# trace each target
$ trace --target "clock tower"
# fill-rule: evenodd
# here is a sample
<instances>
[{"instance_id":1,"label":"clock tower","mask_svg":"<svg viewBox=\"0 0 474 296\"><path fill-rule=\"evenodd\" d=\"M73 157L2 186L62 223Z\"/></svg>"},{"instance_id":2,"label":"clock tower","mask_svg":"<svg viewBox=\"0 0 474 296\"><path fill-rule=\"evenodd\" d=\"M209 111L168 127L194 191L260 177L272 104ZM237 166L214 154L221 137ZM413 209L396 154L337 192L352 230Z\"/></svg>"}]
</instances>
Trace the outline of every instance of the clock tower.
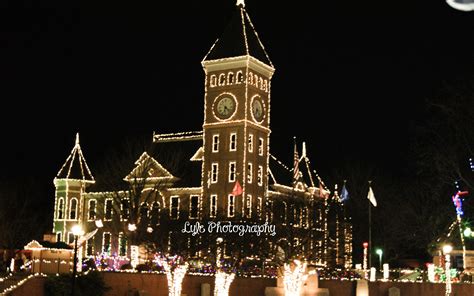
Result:
<instances>
[{"instance_id":1,"label":"clock tower","mask_svg":"<svg viewBox=\"0 0 474 296\"><path fill-rule=\"evenodd\" d=\"M269 138L270 132L270 94L271 78L274 72L274 68L258 36L242 1L238 1L235 12L223 35L214 44L202 62L206 77L205 86L203 136L204 155L202 167L203 215L208 218L222 220L250 220L263 219L264 208L268 187ZM241 186L242 192L232 192L237 183Z\"/></svg>"}]
</instances>

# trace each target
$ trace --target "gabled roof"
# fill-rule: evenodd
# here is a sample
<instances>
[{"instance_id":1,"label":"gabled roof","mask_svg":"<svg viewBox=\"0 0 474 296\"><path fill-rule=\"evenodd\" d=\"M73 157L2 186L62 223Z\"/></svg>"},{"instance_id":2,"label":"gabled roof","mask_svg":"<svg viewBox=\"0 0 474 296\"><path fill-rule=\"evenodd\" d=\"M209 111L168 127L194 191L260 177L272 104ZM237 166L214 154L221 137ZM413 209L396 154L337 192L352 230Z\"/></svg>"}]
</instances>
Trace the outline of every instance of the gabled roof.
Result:
<instances>
[{"instance_id":1,"label":"gabled roof","mask_svg":"<svg viewBox=\"0 0 474 296\"><path fill-rule=\"evenodd\" d=\"M157 161L146 152L143 152L139 159L135 163L135 168L123 179L126 181L130 181L134 179L141 180L146 179L152 181L159 181L157 180L170 181L176 178Z\"/></svg>"},{"instance_id":2,"label":"gabled roof","mask_svg":"<svg viewBox=\"0 0 474 296\"><path fill-rule=\"evenodd\" d=\"M202 61L207 61L228 58L242 56L251 56L264 63L272 67L273 65L259 38L257 33L243 4L238 2L237 7L223 34L213 45Z\"/></svg>"},{"instance_id":3,"label":"gabled roof","mask_svg":"<svg viewBox=\"0 0 474 296\"><path fill-rule=\"evenodd\" d=\"M79 133L77 133L76 136L75 146L73 148L70 154L56 176L56 179L60 179L79 180L89 183L95 183L95 180L90 171L82 152L79 141Z\"/></svg>"}]
</instances>

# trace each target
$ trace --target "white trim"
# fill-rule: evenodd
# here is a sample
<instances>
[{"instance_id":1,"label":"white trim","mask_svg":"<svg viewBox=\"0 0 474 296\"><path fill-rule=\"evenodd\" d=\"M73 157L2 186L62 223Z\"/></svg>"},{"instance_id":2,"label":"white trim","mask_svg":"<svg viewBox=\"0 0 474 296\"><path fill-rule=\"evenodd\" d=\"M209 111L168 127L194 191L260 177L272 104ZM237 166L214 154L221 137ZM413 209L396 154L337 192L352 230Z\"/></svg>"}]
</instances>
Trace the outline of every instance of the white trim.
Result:
<instances>
[{"instance_id":1,"label":"white trim","mask_svg":"<svg viewBox=\"0 0 474 296\"><path fill-rule=\"evenodd\" d=\"M78 199L75 197L71 198L70 201L68 215L69 220L78 220ZM75 201L75 208L74 210L75 216L76 217L72 218L72 209L73 201Z\"/></svg>"},{"instance_id":2,"label":"white trim","mask_svg":"<svg viewBox=\"0 0 474 296\"><path fill-rule=\"evenodd\" d=\"M92 236L92 237L86 240L85 245L85 252L86 256L94 256L95 246L95 236ZM88 252L89 246L91 246L91 253ZM92 239L92 244L90 244L90 242Z\"/></svg>"},{"instance_id":3,"label":"white trim","mask_svg":"<svg viewBox=\"0 0 474 296\"><path fill-rule=\"evenodd\" d=\"M211 194L210 197L210 216L211 218L215 218L217 215L217 206L218 198L217 194ZM212 199L215 198L215 200Z\"/></svg>"},{"instance_id":4,"label":"white trim","mask_svg":"<svg viewBox=\"0 0 474 296\"><path fill-rule=\"evenodd\" d=\"M123 232L119 232L118 241L118 248L117 252L118 256L127 256L128 242L127 238L124 234ZM125 242L125 246L124 248L125 250L125 254L121 253L122 245L122 238Z\"/></svg>"},{"instance_id":5,"label":"white trim","mask_svg":"<svg viewBox=\"0 0 474 296\"><path fill-rule=\"evenodd\" d=\"M230 132L229 143L229 151L236 151L237 149L237 134L236 132L232 132L231 134Z\"/></svg>"},{"instance_id":6,"label":"white trim","mask_svg":"<svg viewBox=\"0 0 474 296\"><path fill-rule=\"evenodd\" d=\"M235 82L235 78L236 78L234 74L234 72L230 71L227 74L227 85L233 85Z\"/></svg>"},{"instance_id":7,"label":"white trim","mask_svg":"<svg viewBox=\"0 0 474 296\"><path fill-rule=\"evenodd\" d=\"M257 203L257 218L259 218L260 219L262 215L263 200L262 197L257 197L258 202Z\"/></svg>"},{"instance_id":8,"label":"white trim","mask_svg":"<svg viewBox=\"0 0 474 296\"><path fill-rule=\"evenodd\" d=\"M216 162L215 162L211 164L211 184L217 183L218 182L219 164Z\"/></svg>"},{"instance_id":9,"label":"white trim","mask_svg":"<svg viewBox=\"0 0 474 296\"><path fill-rule=\"evenodd\" d=\"M261 165L258 166L257 177L257 182L258 186L262 186L263 184L263 166Z\"/></svg>"},{"instance_id":10,"label":"white trim","mask_svg":"<svg viewBox=\"0 0 474 296\"><path fill-rule=\"evenodd\" d=\"M235 215L235 196L231 194L229 194L228 197L227 214L228 217L234 217ZM231 210L232 208L232 212L231 214Z\"/></svg>"},{"instance_id":11,"label":"white trim","mask_svg":"<svg viewBox=\"0 0 474 296\"><path fill-rule=\"evenodd\" d=\"M65 201L64 197L59 197L58 200L57 218L57 220L64 220L66 216L65 207ZM59 217L59 212L61 208L62 216L63 217ZM62 210L61 207L61 201L62 203Z\"/></svg>"},{"instance_id":12,"label":"white trim","mask_svg":"<svg viewBox=\"0 0 474 296\"><path fill-rule=\"evenodd\" d=\"M259 137L258 150L258 154L259 156L263 156L264 146L264 139L263 137Z\"/></svg>"},{"instance_id":13,"label":"white trim","mask_svg":"<svg viewBox=\"0 0 474 296\"><path fill-rule=\"evenodd\" d=\"M102 238L101 253L105 253L109 255L111 254L112 244L112 234L109 232L103 232ZM105 244L105 237L108 233L109 237L109 246L108 250L104 250Z\"/></svg>"},{"instance_id":14,"label":"white trim","mask_svg":"<svg viewBox=\"0 0 474 296\"><path fill-rule=\"evenodd\" d=\"M217 76L214 74L212 74L210 78L210 87L216 87L217 85Z\"/></svg>"},{"instance_id":15,"label":"white trim","mask_svg":"<svg viewBox=\"0 0 474 296\"><path fill-rule=\"evenodd\" d=\"M218 86L225 86L226 84L226 78L227 78L225 73L220 73L218 77L218 82L217 80Z\"/></svg>"},{"instance_id":16,"label":"white trim","mask_svg":"<svg viewBox=\"0 0 474 296\"><path fill-rule=\"evenodd\" d=\"M236 178L236 161L229 161L229 169L228 180L231 184L231 182L235 182Z\"/></svg>"},{"instance_id":17,"label":"white trim","mask_svg":"<svg viewBox=\"0 0 474 296\"><path fill-rule=\"evenodd\" d=\"M104 202L104 221L111 221L113 217L113 199L111 198L106 198ZM107 218L107 214L109 207L107 206L107 202L110 201L111 201L110 208L110 218Z\"/></svg>"},{"instance_id":18,"label":"white trim","mask_svg":"<svg viewBox=\"0 0 474 296\"><path fill-rule=\"evenodd\" d=\"M245 214L247 218L251 218L252 216L252 196L251 194L247 194L246 196L246 200L245 209L246 209Z\"/></svg>"}]
</instances>

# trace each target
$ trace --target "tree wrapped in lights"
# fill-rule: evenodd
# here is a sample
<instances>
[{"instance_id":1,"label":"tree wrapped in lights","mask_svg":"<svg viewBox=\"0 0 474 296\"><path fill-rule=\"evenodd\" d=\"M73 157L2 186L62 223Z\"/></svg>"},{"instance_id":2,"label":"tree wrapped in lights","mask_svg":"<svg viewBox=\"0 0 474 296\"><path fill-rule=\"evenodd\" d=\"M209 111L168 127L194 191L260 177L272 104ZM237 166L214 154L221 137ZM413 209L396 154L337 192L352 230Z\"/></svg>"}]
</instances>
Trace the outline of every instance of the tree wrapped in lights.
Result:
<instances>
[{"instance_id":1,"label":"tree wrapped in lights","mask_svg":"<svg viewBox=\"0 0 474 296\"><path fill-rule=\"evenodd\" d=\"M166 273L168 285L169 296L181 296L182 287L182 283L184 279L186 273L188 269L188 262L182 263L182 258L178 256L174 256L168 259L160 256L155 256L155 259L158 265L162 266Z\"/></svg>"},{"instance_id":2,"label":"tree wrapped in lights","mask_svg":"<svg viewBox=\"0 0 474 296\"><path fill-rule=\"evenodd\" d=\"M300 296L302 289L303 285L307 278L306 272L306 268L307 264L302 262L298 260L294 260L293 263L287 264L285 263L283 267L284 268L283 272L283 276L285 296ZM293 269L292 267L293 264Z\"/></svg>"},{"instance_id":3,"label":"tree wrapped in lights","mask_svg":"<svg viewBox=\"0 0 474 296\"><path fill-rule=\"evenodd\" d=\"M225 272L222 268L221 260L222 256L222 246L223 238L217 238L216 263L217 270L215 276L215 283L214 296L228 296L231 283L232 283L235 277L235 273L229 273Z\"/></svg>"}]
</instances>

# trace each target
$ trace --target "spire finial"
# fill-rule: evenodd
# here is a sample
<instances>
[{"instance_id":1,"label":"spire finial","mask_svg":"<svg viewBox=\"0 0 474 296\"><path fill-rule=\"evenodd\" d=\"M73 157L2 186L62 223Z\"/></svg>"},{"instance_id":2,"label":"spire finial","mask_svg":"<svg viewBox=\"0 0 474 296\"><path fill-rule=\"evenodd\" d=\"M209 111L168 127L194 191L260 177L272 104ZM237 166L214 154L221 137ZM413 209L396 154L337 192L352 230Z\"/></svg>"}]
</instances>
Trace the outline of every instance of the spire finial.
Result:
<instances>
[{"instance_id":1,"label":"spire finial","mask_svg":"<svg viewBox=\"0 0 474 296\"><path fill-rule=\"evenodd\" d=\"M79 145L79 133L76 133L76 136L75 145Z\"/></svg>"},{"instance_id":2,"label":"spire finial","mask_svg":"<svg viewBox=\"0 0 474 296\"><path fill-rule=\"evenodd\" d=\"M236 6L240 6L245 7L245 3L244 0L237 0L236 5Z\"/></svg>"}]
</instances>

